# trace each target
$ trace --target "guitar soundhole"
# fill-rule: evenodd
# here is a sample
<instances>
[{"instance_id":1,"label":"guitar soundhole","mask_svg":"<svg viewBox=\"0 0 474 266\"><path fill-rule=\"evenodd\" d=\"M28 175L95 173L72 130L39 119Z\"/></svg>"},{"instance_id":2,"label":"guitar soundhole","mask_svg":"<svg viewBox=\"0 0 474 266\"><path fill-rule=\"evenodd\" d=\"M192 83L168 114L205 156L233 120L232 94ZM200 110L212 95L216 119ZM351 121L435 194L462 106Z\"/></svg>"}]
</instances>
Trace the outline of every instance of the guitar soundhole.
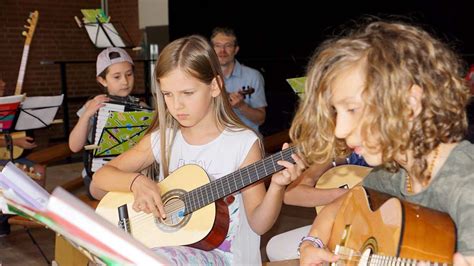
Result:
<instances>
[{"instance_id":1,"label":"guitar soundhole","mask_svg":"<svg viewBox=\"0 0 474 266\"><path fill-rule=\"evenodd\" d=\"M190 218L192 214L184 215L185 209L185 205L181 198L187 192L183 190L171 190L162 196L165 211L167 215L167 219L155 218L155 224L162 230L168 232L172 232L177 231L181 228L186 225Z\"/></svg>"}]
</instances>

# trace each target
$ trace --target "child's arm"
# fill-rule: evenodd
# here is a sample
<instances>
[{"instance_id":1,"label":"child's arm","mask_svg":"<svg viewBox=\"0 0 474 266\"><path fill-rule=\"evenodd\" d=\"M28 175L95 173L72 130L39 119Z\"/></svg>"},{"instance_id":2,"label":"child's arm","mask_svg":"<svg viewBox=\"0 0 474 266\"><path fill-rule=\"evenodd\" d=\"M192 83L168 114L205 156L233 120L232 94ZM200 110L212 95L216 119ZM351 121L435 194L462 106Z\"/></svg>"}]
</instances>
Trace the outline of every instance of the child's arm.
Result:
<instances>
[{"instance_id":1,"label":"child's arm","mask_svg":"<svg viewBox=\"0 0 474 266\"><path fill-rule=\"evenodd\" d=\"M453 259L453 265L460 266L473 266L474 264L474 256L463 256L463 255L459 253L455 253Z\"/></svg>"},{"instance_id":2,"label":"child's arm","mask_svg":"<svg viewBox=\"0 0 474 266\"><path fill-rule=\"evenodd\" d=\"M322 164L313 164L300 175L297 180L288 185L284 197L284 203L286 204L304 207L314 207L328 204L341 195L348 191L347 190L338 188L332 189L318 189L314 187L322 174L332 167L332 163L324 163ZM338 164L342 164L343 158Z\"/></svg>"},{"instance_id":3,"label":"child's arm","mask_svg":"<svg viewBox=\"0 0 474 266\"><path fill-rule=\"evenodd\" d=\"M260 235L265 233L272 227L279 215L286 186L300 175L305 166L302 160L296 155L291 156L295 160L296 164L285 161L279 161L276 163L286 168L272 176L272 181L267 192L265 191L265 187L263 183L258 183L243 190L242 195L249 224L254 232ZM256 142L247 156L242 167L254 162L260 160L261 156L260 150L257 142ZM283 147L285 149L289 145L285 143Z\"/></svg>"},{"instance_id":4,"label":"child's arm","mask_svg":"<svg viewBox=\"0 0 474 266\"><path fill-rule=\"evenodd\" d=\"M97 112L99 108L103 107L105 102L109 100L105 94L99 95L88 101L85 105L85 109L83 113L79 118L77 123L71 132L69 136L69 148L74 152L79 152L84 146L86 142L89 129L89 122L91 117Z\"/></svg>"},{"instance_id":5,"label":"child's arm","mask_svg":"<svg viewBox=\"0 0 474 266\"><path fill-rule=\"evenodd\" d=\"M159 189L155 182L150 178L140 173L144 169L152 164L155 160L150 143L151 143L151 135L146 135L140 142L131 149L117 157L101 168L93 175L93 179L91 185L91 191L98 191L96 190L108 191L133 192L135 200L133 206L134 211L143 211L146 213L152 213L156 216L165 215L160 196Z\"/></svg>"},{"instance_id":6,"label":"child's arm","mask_svg":"<svg viewBox=\"0 0 474 266\"><path fill-rule=\"evenodd\" d=\"M13 140L13 145L25 149L32 149L36 147L37 147L37 145L32 137L26 136L27 137L15 138ZM0 147L6 147L7 145L5 138L3 134L0 134Z\"/></svg>"},{"instance_id":7,"label":"child's arm","mask_svg":"<svg viewBox=\"0 0 474 266\"><path fill-rule=\"evenodd\" d=\"M340 197L323 208L321 212L317 215L314 221L311 229L308 235L315 237L320 239L324 245L328 245L327 244L331 235L333 225L335 221L336 216L340 208L342 203L345 198L344 197ZM306 241L301 243L299 250L300 254L300 265L314 265L319 264L323 262L334 262L338 260L338 256L337 256L324 248L317 248L308 241Z\"/></svg>"}]
</instances>

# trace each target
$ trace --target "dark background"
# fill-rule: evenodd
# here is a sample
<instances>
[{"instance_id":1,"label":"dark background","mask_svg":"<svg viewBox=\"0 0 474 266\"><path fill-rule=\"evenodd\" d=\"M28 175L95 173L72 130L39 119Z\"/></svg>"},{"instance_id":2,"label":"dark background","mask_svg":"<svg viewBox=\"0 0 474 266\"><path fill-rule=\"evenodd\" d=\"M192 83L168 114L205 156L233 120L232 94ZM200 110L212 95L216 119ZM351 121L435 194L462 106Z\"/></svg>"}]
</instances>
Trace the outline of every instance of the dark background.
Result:
<instances>
[{"instance_id":1,"label":"dark background","mask_svg":"<svg viewBox=\"0 0 474 266\"><path fill-rule=\"evenodd\" d=\"M259 69L265 77L268 106L266 123L262 126L263 135L268 135L288 127L293 115L297 99L284 79L304 75L305 67L309 57L321 41L338 33L345 28L351 27L363 18L376 17L402 20L420 25L448 43L463 56L467 63L474 63L474 1L353 1L349 2L333 1L262 1L255 0L227 1L195 1L173 0L169 2L169 22L170 40L191 34L200 34L208 37L215 26L229 26L235 29L239 39L240 51L237 56L238 60L249 66Z\"/></svg>"}]
</instances>

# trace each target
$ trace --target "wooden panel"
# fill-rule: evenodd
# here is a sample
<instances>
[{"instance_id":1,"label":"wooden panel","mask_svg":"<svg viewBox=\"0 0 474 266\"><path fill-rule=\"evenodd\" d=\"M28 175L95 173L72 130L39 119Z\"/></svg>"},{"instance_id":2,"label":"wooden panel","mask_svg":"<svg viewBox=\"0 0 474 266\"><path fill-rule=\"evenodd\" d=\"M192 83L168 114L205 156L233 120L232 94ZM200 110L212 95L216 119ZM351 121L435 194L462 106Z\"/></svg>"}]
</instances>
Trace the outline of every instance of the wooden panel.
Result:
<instances>
[{"instance_id":1,"label":"wooden panel","mask_svg":"<svg viewBox=\"0 0 474 266\"><path fill-rule=\"evenodd\" d=\"M290 143L289 133L289 129L284 129L286 130L281 131L269 136L264 137L263 142L264 147L267 154L272 154L281 151L283 143L287 142Z\"/></svg>"}]
</instances>

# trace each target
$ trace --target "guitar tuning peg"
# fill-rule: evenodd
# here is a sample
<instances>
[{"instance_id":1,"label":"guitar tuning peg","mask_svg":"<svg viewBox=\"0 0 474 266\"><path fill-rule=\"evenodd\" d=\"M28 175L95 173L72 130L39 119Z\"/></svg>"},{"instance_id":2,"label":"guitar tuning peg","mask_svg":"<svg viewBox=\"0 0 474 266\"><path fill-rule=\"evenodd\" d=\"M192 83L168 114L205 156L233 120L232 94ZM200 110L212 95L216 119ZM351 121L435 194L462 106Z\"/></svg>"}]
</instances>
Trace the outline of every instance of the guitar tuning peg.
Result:
<instances>
[{"instance_id":1,"label":"guitar tuning peg","mask_svg":"<svg viewBox=\"0 0 474 266\"><path fill-rule=\"evenodd\" d=\"M24 28L29 29L30 29L30 26L28 25L24 25Z\"/></svg>"},{"instance_id":2,"label":"guitar tuning peg","mask_svg":"<svg viewBox=\"0 0 474 266\"><path fill-rule=\"evenodd\" d=\"M26 37L27 36L27 32L25 30L24 32L23 30L22 35Z\"/></svg>"},{"instance_id":3,"label":"guitar tuning peg","mask_svg":"<svg viewBox=\"0 0 474 266\"><path fill-rule=\"evenodd\" d=\"M32 21L31 18L28 18L26 21L27 21L30 25Z\"/></svg>"}]
</instances>

